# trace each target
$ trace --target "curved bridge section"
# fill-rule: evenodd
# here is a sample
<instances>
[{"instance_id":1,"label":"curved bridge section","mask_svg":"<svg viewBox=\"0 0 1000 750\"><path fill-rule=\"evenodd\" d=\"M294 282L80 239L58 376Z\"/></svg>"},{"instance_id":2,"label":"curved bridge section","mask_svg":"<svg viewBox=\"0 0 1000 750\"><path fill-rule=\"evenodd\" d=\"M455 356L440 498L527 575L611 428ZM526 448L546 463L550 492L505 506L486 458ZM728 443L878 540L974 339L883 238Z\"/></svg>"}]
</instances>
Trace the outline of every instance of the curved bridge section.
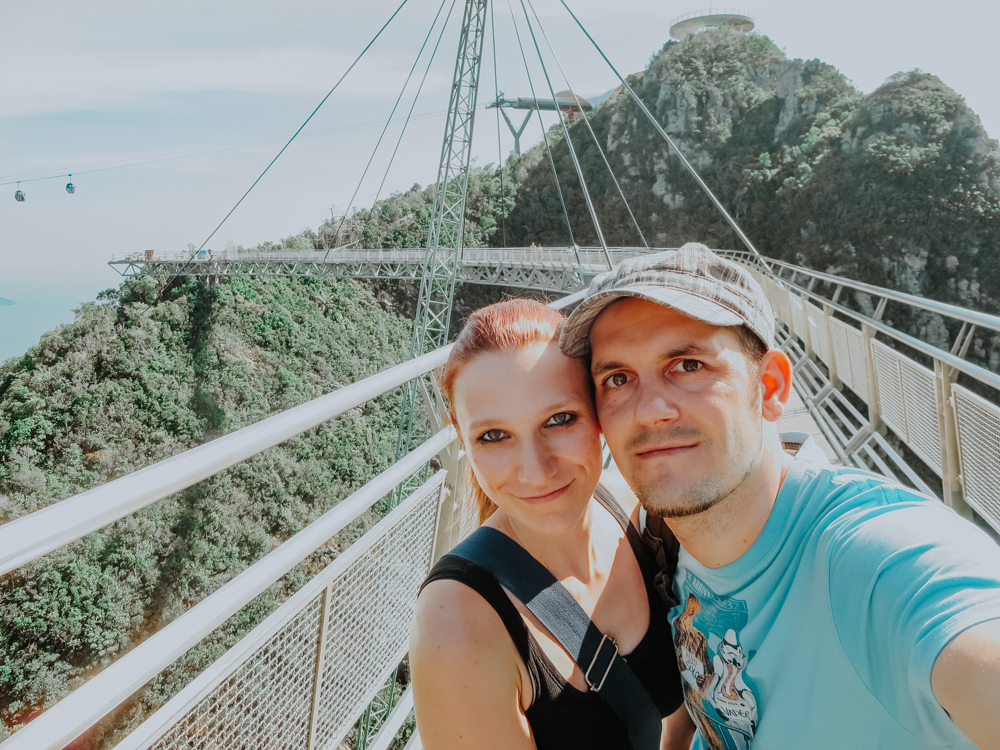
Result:
<instances>
[{"instance_id":1,"label":"curved bridge section","mask_svg":"<svg viewBox=\"0 0 1000 750\"><path fill-rule=\"evenodd\" d=\"M162 272L172 276L196 276L210 278L241 275L300 276L421 280L427 250L420 248L406 249L306 251L285 250L264 252L251 250L229 251L219 254L168 253L157 251L130 254L110 261L109 265L125 276ZM465 248L460 259L458 281L465 283L496 285L554 293L566 293L579 290L596 275L609 269L602 248L552 248ZM667 248L636 248L608 248L612 261L617 264L626 258Z\"/></svg>"}]
</instances>

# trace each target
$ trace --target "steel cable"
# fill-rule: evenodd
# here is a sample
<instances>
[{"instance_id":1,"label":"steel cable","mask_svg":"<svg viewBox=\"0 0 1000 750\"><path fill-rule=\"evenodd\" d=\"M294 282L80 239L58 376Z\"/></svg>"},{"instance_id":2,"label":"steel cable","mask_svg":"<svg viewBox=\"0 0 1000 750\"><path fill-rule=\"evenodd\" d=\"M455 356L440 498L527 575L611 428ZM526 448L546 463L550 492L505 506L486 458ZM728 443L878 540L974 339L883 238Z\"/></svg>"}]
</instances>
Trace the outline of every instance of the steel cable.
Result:
<instances>
[{"instance_id":1,"label":"steel cable","mask_svg":"<svg viewBox=\"0 0 1000 750\"><path fill-rule=\"evenodd\" d=\"M421 46L400 92L391 111L388 119L380 135L358 183L338 226L334 234L334 243L336 243L344 224L377 153L380 146L387 132L391 122L410 82L428 42L439 19L447 0L442 0L437 12ZM324 261L328 258L329 249L324 257ZM408 117L403 129L408 122ZM444 27L441 28L443 35Z\"/></svg>"},{"instance_id":2,"label":"steel cable","mask_svg":"<svg viewBox=\"0 0 1000 750\"><path fill-rule=\"evenodd\" d=\"M687 170L721 213L740 239L754 255L760 257L760 253L746 235L680 150L635 92L630 85L614 66L586 28L569 7L565 0L560 0L560 2L632 97L634 101L657 131L673 150Z\"/></svg>"},{"instance_id":3,"label":"steel cable","mask_svg":"<svg viewBox=\"0 0 1000 750\"><path fill-rule=\"evenodd\" d=\"M645 247L649 249L649 245L635 217L605 153L581 105L580 110L581 116L596 146L622 200ZM531 10L544 39L563 77L567 87L578 104L582 101L577 95L565 72L541 22L539 17L530 0L527 0L528 6Z\"/></svg>"},{"instance_id":4,"label":"steel cable","mask_svg":"<svg viewBox=\"0 0 1000 750\"><path fill-rule=\"evenodd\" d=\"M415 95L413 102L385 171L381 182L375 196L369 218L374 211L405 134L412 113L415 107L427 78L432 64L435 58L454 9L457 0L453 1L439 35ZM367 219L365 227L367 229Z\"/></svg>"},{"instance_id":5,"label":"steel cable","mask_svg":"<svg viewBox=\"0 0 1000 750\"><path fill-rule=\"evenodd\" d=\"M584 280L579 250L573 234L572 228L563 194L561 188L558 174L545 127L538 106L538 102L523 46L510 0L507 1L519 48L535 106L535 111L537 115L551 168L553 173L555 184L572 246L577 262L578 270L582 284Z\"/></svg>"},{"instance_id":6,"label":"steel cable","mask_svg":"<svg viewBox=\"0 0 1000 750\"><path fill-rule=\"evenodd\" d=\"M559 120L575 170L577 174L596 233L610 270L613 265L594 205L575 151L569 131L564 118L558 106L558 101L553 87L525 5L524 0L520 0L527 24L553 103L559 115Z\"/></svg>"}]
</instances>

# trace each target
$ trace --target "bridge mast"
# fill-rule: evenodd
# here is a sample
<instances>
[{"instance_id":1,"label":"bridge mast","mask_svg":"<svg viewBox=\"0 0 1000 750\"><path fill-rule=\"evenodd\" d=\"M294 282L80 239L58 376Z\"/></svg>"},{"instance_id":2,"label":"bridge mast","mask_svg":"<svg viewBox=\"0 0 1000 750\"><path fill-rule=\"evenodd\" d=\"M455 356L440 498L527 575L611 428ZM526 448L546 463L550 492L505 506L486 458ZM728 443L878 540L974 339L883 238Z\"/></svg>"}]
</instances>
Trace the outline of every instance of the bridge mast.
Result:
<instances>
[{"instance_id":1,"label":"bridge mast","mask_svg":"<svg viewBox=\"0 0 1000 750\"><path fill-rule=\"evenodd\" d=\"M427 247L411 344L411 357L416 357L447 344L454 294L462 251L466 201L472 143L488 6L488 0L466 0L462 26L427 243ZM418 422L415 414L421 402L432 404L429 378L411 382L405 387L397 448L397 460L414 447Z\"/></svg>"},{"instance_id":2,"label":"bridge mast","mask_svg":"<svg viewBox=\"0 0 1000 750\"><path fill-rule=\"evenodd\" d=\"M466 0L441 154L411 345L411 358L447 345L453 300L463 245L463 234L472 142L485 33L488 0ZM397 461L428 436L416 414L421 405L427 407L429 421L436 421L434 387L430 375L408 382L404 388L396 453ZM394 705L396 672L373 700L359 722L356 748L364 750ZM390 501L394 505L401 501L426 478L426 467L401 485Z\"/></svg>"}]
</instances>

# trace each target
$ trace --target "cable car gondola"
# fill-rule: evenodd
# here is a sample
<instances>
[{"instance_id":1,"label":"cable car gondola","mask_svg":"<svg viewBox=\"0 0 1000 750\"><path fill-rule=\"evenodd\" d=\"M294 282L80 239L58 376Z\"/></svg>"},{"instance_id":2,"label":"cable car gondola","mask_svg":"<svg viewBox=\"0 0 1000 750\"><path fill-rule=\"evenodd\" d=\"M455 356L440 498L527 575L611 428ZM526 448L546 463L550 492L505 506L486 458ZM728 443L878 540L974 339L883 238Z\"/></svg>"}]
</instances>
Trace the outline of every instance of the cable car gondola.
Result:
<instances>
[{"instance_id":1,"label":"cable car gondola","mask_svg":"<svg viewBox=\"0 0 1000 750\"><path fill-rule=\"evenodd\" d=\"M70 182L67 183L65 189L68 194L75 194L75 187L71 180L72 176L73 175L69 174Z\"/></svg>"},{"instance_id":2,"label":"cable car gondola","mask_svg":"<svg viewBox=\"0 0 1000 750\"><path fill-rule=\"evenodd\" d=\"M21 190L18 182L18 188L14 195L16 202L24 202L26 199L25 193Z\"/></svg>"}]
</instances>

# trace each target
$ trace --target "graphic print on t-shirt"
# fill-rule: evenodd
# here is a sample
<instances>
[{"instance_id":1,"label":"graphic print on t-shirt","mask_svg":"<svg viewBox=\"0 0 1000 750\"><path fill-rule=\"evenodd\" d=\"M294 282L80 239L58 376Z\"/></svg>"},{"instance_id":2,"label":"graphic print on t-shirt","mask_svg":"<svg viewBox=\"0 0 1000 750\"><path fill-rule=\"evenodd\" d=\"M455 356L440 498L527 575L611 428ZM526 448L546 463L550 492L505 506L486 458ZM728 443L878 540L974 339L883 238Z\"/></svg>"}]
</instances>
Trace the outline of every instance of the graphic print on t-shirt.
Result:
<instances>
[{"instance_id":1,"label":"graphic print on t-shirt","mask_svg":"<svg viewBox=\"0 0 1000 750\"><path fill-rule=\"evenodd\" d=\"M715 595L698 577L686 570L681 592L688 592L683 612L673 620L674 641L687 707L705 742L713 750L750 750L758 721L757 704L746 669L753 652L748 656L740 642L740 633L749 620L745 601Z\"/></svg>"}]
</instances>

